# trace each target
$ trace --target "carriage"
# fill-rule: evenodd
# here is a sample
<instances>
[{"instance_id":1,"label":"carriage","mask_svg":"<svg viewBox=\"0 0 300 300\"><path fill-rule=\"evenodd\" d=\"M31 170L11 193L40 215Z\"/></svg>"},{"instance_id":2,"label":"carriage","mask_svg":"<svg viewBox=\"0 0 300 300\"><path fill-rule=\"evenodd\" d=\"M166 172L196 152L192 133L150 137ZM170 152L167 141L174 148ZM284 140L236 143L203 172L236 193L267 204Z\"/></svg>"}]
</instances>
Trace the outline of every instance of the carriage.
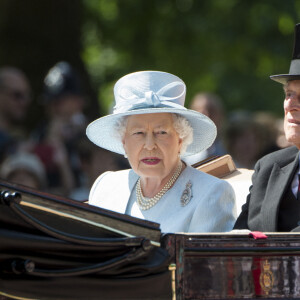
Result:
<instances>
[{"instance_id":1,"label":"carriage","mask_svg":"<svg viewBox=\"0 0 300 300\"><path fill-rule=\"evenodd\" d=\"M162 234L158 224L117 213L68 199L41 192L6 182L0 182L0 299L230 299L269 299L300 298L300 236L296 233L264 233L243 231L224 233L188 234L184 233Z\"/></svg>"}]
</instances>

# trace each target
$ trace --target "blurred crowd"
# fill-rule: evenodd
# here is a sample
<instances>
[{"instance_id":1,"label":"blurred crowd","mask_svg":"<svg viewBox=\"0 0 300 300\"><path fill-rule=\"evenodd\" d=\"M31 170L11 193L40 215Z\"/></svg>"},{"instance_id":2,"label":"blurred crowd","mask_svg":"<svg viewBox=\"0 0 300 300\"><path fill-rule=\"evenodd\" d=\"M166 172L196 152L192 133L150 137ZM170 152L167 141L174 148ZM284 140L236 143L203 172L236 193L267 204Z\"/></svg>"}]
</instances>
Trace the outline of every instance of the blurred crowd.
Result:
<instances>
[{"instance_id":1,"label":"blurred crowd","mask_svg":"<svg viewBox=\"0 0 300 300\"><path fill-rule=\"evenodd\" d=\"M68 62L59 62L50 69L43 80L44 91L40 97L44 110L44 116L31 132L26 132L25 128L28 112L33 104L32 93L29 80L21 70L13 67L0 67L0 179L28 186L32 188L81 201L87 200L90 188L95 179L102 173L108 170L112 171L129 168L128 162L124 157L97 147L88 140L85 134L87 124L91 121L85 112L87 97L79 75ZM290 146L285 139L283 131L283 120L277 118L268 112L251 113L247 111L234 111L226 114L222 100L218 95L210 93L199 93L192 99L190 108L209 116L215 122L218 132L217 139L209 149L186 159L191 165L212 156L230 154L238 168L253 169L256 161L267 153Z\"/></svg>"},{"instance_id":2,"label":"blurred crowd","mask_svg":"<svg viewBox=\"0 0 300 300\"><path fill-rule=\"evenodd\" d=\"M0 67L0 179L7 181L28 186L32 188L81 201L87 200L90 188L95 179L104 171L124 169L129 167L127 160L123 157L95 146L87 138L85 132L87 124L91 121L85 113L87 98L79 73L68 62L59 62L50 69L43 79L43 93L38 97L44 109L44 116L31 132L26 132L25 125L29 110L33 104L30 84L27 77L21 70L10 67Z\"/></svg>"},{"instance_id":3,"label":"blurred crowd","mask_svg":"<svg viewBox=\"0 0 300 300\"><path fill-rule=\"evenodd\" d=\"M256 161L268 153L290 146L285 137L283 127L283 119L276 116L269 112L252 112L241 110L233 111L226 113L222 100L218 95L211 93L199 93L191 100L190 108L202 113L211 118L214 122L217 128L217 138L211 147L205 151L186 159L191 165L212 156L219 156L230 153L237 168L253 169Z\"/></svg>"}]
</instances>

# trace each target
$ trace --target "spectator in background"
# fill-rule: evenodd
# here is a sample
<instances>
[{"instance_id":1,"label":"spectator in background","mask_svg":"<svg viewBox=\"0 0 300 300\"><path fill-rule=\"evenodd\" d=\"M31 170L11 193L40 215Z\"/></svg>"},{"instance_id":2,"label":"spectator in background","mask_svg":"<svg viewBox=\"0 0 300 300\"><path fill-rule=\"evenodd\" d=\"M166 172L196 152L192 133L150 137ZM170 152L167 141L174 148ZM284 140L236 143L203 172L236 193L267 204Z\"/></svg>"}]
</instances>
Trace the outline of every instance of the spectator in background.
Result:
<instances>
[{"instance_id":1,"label":"spectator in background","mask_svg":"<svg viewBox=\"0 0 300 300\"><path fill-rule=\"evenodd\" d=\"M279 129L277 125L277 120L273 114L272 113L261 111L263 112L256 112L254 116L255 122L257 122L259 127L260 127L259 133L258 133L260 137L260 143L261 150L258 158L260 158L265 155L278 150L281 148L277 143L277 139L280 133L279 134Z\"/></svg>"},{"instance_id":2,"label":"spectator in background","mask_svg":"<svg viewBox=\"0 0 300 300\"><path fill-rule=\"evenodd\" d=\"M85 132L87 121L84 112L85 100L85 96L79 75L73 67L68 62L60 62L50 69L44 80L44 91L42 98L47 116L46 122L40 126L33 134L34 145L33 150L40 158L45 165L50 192L64 196L68 196L78 183L80 170L78 153L76 151L76 145L78 140Z\"/></svg>"},{"instance_id":3,"label":"spectator in background","mask_svg":"<svg viewBox=\"0 0 300 300\"><path fill-rule=\"evenodd\" d=\"M240 168L253 169L256 162L258 160L263 156L279 149L277 142L277 138L279 134L276 124L276 119L272 114L265 112L252 113L244 111L235 111L229 116L228 123L225 130L224 137L225 146L228 152L232 157L237 167Z\"/></svg>"},{"instance_id":4,"label":"spectator in background","mask_svg":"<svg viewBox=\"0 0 300 300\"><path fill-rule=\"evenodd\" d=\"M24 129L23 123L27 115L28 108L31 103L31 89L26 75L20 70L14 67L2 67L0 70L0 163L4 160L6 156L16 151L19 145L19 142L23 140L26 136Z\"/></svg>"},{"instance_id":5,"label":"spectator in background","mask_svg":"<svg viewBox=\"0 0 300 300\"><path fill-rule=\"evenodd\" d=\"M237 167L240 168L253 169L254 166L261 153L261 143L259 131L262 130L258 123L254 120L253 116L248 112L240 111L236 111L229 116L228 123L226 127L224 136L225 146L228 152L232 157Z\"/></svg>"},{"instance_id":6,"label":"spectator in background","mask_svg":"<svg viewBox=\"0 0 300 300\"><path fill-rule=\"evenodd\" d=\"M46 174L44 167L37 155L30 153L22 152L18 152L7 157L2 164L0 168L0 175L1 179L14 183L19 184L38 190L46 191L47 187Z\"/></svg>"},{"instance_id":7,"label":"spectator in background","mask_svg":"<svg viewBox=\"0 0 300 300\"><path fill-rule=\"evenodd\" d=\"M224 147L222 137L225 118L225 114L223 104L221 98L217 95L213 93L199 93L194 96L190 105L190 109L197 111L209 117L215 124L217 128L217 137L213 144L206 150L189 157L185 159L189 164L193 164L205 159L211 156L220 156L226 154L226 151Z\"/></svg>"},{"instance_id":8,"label":"spectator in background","mask_svg":"<svg viewBox=\"0 0 300 300\"><path fill-rule=\"evenodd\" d=\"M82 173L81 174L81 185L77 188L70 194L70 198L76 200L83 201L88 199L89 193L93 183L97 179L99 175L107 171L116 171L124 169L129 169L130 167L127 160L121 155L107 150L99 147L89 141L85 135L78 141L77 146L78 153L79 155Z\"/></svg>"}]
</instances>

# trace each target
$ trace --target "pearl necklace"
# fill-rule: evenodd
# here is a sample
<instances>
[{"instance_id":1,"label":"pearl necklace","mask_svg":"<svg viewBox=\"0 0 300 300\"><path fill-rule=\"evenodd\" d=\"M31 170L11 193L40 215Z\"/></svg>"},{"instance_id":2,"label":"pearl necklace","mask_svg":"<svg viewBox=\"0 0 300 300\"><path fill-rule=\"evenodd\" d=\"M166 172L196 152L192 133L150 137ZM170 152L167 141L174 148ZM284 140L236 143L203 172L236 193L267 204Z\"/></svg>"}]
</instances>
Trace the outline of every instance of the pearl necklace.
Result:
<instances>
[{"instance_id":1,"label":"pearl necklace","mask_svg":"<svg viewBox=\"0 0 300 300\"><path fill-rule=\"evenodd\" d=\"M136 194L138 206L139 206L141 210L147 210L154 206L161 198L171 187L180 175L182 168L183 165L181 161L180 161L174 173L170 179L166 184L154 197L150 198L144 197L142 191L141 186L141 182L140 177L138 180L136 186Z\"/></svg>"}]
</instances>

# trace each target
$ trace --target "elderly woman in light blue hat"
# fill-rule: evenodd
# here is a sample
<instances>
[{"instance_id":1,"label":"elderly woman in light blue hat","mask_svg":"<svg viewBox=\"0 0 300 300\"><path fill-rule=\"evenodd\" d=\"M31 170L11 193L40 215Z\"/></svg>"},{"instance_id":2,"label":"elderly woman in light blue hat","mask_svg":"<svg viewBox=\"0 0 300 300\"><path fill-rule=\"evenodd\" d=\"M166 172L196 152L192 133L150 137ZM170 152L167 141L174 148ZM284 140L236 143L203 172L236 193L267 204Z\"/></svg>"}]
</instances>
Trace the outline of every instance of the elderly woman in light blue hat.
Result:
<instances>
[{"instance_id":1,"label":"elderly woman in light blue hat","mask_svg":"<svg viewBox=\"0 0 300 300\"><path fill-rule=\"evenodd\" d=\"M182 160L185 157L207 149L213 142L216 136L216 128L213 122L203 114L184 108L186 87L183 81L178 77L168 73L156 71L142 71L126 75L118 80L114 88L115 104L113 114L98 119L87 126L87 136L92 142L101 147L123 155L128 158L132 169L113 172L106 172L98 177L91 190L89 198L89 204L144 219L160 223L162 232L223 232L231 230L236 218L236 211L234 191L228 183L191 167Z\"/></svg>"}]
</instances>

